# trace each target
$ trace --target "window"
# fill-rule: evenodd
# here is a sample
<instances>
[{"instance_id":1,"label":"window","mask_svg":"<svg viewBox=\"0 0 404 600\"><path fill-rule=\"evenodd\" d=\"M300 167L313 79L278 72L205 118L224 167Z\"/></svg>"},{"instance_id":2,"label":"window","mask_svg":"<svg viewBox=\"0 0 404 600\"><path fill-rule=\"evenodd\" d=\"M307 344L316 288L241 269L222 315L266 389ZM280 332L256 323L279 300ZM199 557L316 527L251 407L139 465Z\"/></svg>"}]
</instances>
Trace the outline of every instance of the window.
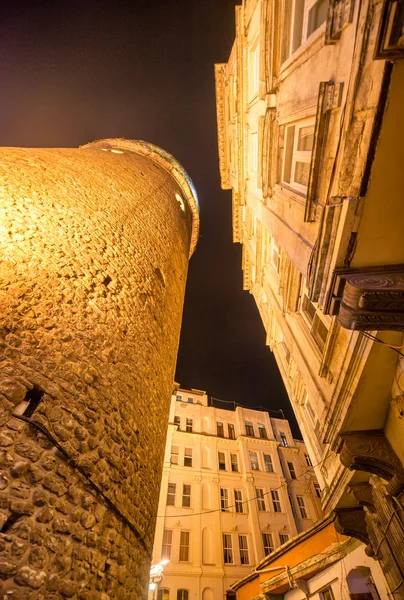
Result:
<instances>
[{"instance_id":1,"label":"window","mask_svg":"<svg viewBox=\"0 0 404 600\"><path fill-rule=\"evenodd\" d=\"M239 542L240 561L242 565L248 565L249 563L249 555L248 551L247 536L245 535L241 535L241 534L238 536Z\"/></svg>"},{"instance_id":2,"label":"window","mask_svg":"<svg viewBox=\"0 0 404 600\"><path fill-rule=\"evenodd\" d=\"M162 546L162 551L161 558L164 559L170 559L171 554L172 538L172 530L164 529L163 535Z\"/></svg>"},{"instance_id":3,"label":"window","mask_svg":"<svg viewBox=\"0 0 404 600\"><path fill-rule=\"evenodd\" d=\"M182 506L185 507L190 507L191 505L191 485L187 484L183 484L182 502Z\"/></svg>"},{"instance_id":4,"label":"window","mask_svg":"<svg viewBox=\"0 0 404 600\"><path fill-rule=\"evenodd\" d=\"M275 242L273 238L272 237L271 246L271 263L273 266L277 273L279 273L280 267L280 256L281 256L279 248Z\"/></svg>"},{"instance_id":5,"label":"window","mask_svg":"<svg viewBox=\"0 0 404 600\"><path fill-rule=\"evenodd\" d=\"M253 426L252 422L247 422L246 420L245 425L246 435L251 437L255 437Z\"/></svg>"},{"instance_id":6,"label":"window","mask_svg":"<svg viewBox=\"0 0 404 600\"><path fill-rule=\"evenodd\" d=\"M319 484L318 483L314 483L314 488L316 496L321 499L321 489Z\"/></svg>"},{"instance_id":7,"label":"window","mask_svg":"<svg viewBox=\"0 0 404 600\"><path fill-rule=\"evenodd\" d=\"M296 519L296 513L293 501L292 502L292 497L289 495L288 494L289 502L291 507L292 513L294 518Z\"/></svg>"},{"instance_id":8,"label":"window","mask_svg":"<svg viewBox=\"0 0 404 600\"><path fill-rule=\"evenodd\" d=\"M306 120L285 127L285 140L282 181L302 193L306 194L309 178L310 166L314 137L314 120Z\"/></svg>"},{"instance_id":9,"label":"window","mask_svg":"<svg viewBox=\"0 0 404 600\"><path fill-rule=\"evenodd\" d=\"M218 452L218 458L219 470L226 470L225 453L221 452Z\"/></svg>"},{"instance_id":10,"label":"window","mask_svg":"<svg viewBox=\"0 0 404 600\"><path fill-rule=\"evenodd\" d=\"M288 447L288 444L286 436L286 435L282 432L279 433L281 445L284 447Z\"/></svg>"},{"instance_id":11,"label":"window","mask_svg":"<svg viewBox=\"0 0 404 600\"><path fill-rule=\"evenodd\" d=\"M260 69L260 47L258 37L251 45L248 54L248 92L249 102L257 96L259 91Z\"/></svg>"},{"instance_id":12,"label":"window","mask_svg":"<svg viewBox=\"0 0 404 600\"><path fill-rule=\"evenodd\" d=\"M296 474L294 466L295 465L291 462L287 462L288 468L290 475L291 479L294 480L296 479Z\"/></svg>"},{"instance_id":13,"label":"window","mask_svg":"<svg viewBox=\"0 0 404 600\"><path fill-rule=\"evenodd\" d=\"M251 470L259 470L258 456L256 452L251 452L251 451L249 452L250 458Z\"/></svg>"},{"instance_id":14,"label":"window","mask_svg":"<svg viewBox=\"0 0 404 600\"><path fill-rule=\"evenodd\" d=\"M224 437L224 428L223 423L219 422L217 422L217 436L220 437Z\"/></svg>"},{"instance_id":15,"label":"window","mask_svg":"<svg viewBox=\"0 0 404 600\"><path fill-rule=\"evenodd\" d=\"M266 507L263 489L257 488L254 490L256 491L257 507L258 511L266 511Z\"/></svg>"},{"instance_id":16,"label":"window","mask_svg":"<svg viewBox=\"0 0 404 600\"><path fill-rule=\"evenodd\" d=\"M228 426L228 435L229 439L235 439L235 429L233 424L229 423Z\"/></svg>"},{"instance_id":17,"label":"window","mask_svg":"<svg viewBox=\"0 0 404 600\"><path fill-rule=\"evenodd\" d=\"M308 517L308 516L305 505L304 500L302 496L296 496L297 501L299 509L301 516L303 519L307 519Z\"/></svg>"},{"instance_id":18,"label":"window","mask_svg":"<svg viewBox=\"0 0 404 600\"><path fill-rule=\"evenodd\" d=\"M237 455L235 454L230 454L231 462L231 471L234 472L238 472L238 462Z\"/></svg>"},{"instance_id":19,"label":"window","mask_svg":"<svg viewBox=\"0 0 404 600\"><path fill-rule=\"evenodd\" d=\"M179 429L181 428L181 424L180 417L178 416L174 416L174 424L178 426L178 430Z\"/></svg>"},{"instance_id":20,"label":"window","mask_svg":"<svg viewBox=\"0 0 404 600\"><path fill-rule=\"evenodd\" d=\"M271 533L266 532L262 532L262 541L263 539L264 552L265 556L271 553L274 549L273 538Z\"/></svg>"},{"instance_id":21,"label":"window","mask_svg":"<svg viewBox=\"0 0 404 600\"><path fill-rule=\"evenodd\" d=\"M171 464L175 464L178 465L179 451L179 447L177 446L172 446L171 451L171 456L170 460Z\"/></svg>"},{"instance_id":22,"label":"window","mask_svg":"<svg viewBox=\"0 0 404 600\"><path fill-rule=\"evenodd\" d=\"M249 138L249 154L248 156L249 168L251 172L256 173L258 172L258 158L259 154L258 141L258 132L256 131L250 133Z\"/></svg>"},{"instance_id":23,"label":"window","mask_svg":"<svg viewBox=\"0 0 404 600\"><path fill-rule=\"evenodd\" d=\"M176 484L174 483L168 483L167 502L167 506L175 506L175 502Z\"/></svg>"},{"instance_id":24,"label":"window","mask_svg":"<svg viewBox=\"0 0 404 600\"><path fill-rule=\"evenodd\" d=\"M324 589L321 593L320 591L320 596L321 600L334 600L334 597L331 586L330 588Z\"/></svg>"},{"instance_id":25,"label":"window","mask_svg":"<svg viewBox=\"0 0 404 600\"><path fill-rule=\"evenodd\" d=\"M272 460L272 457L269 455L265 454L263 455L264 459L265 471L268 472L274 472Z\"/></svg>"},{"instance_id":26,"label":"window","mask_svg":"<svg viewBox=\"0 0 404 600\"><path fill-rule=\"evenodd\" d=\"M177 600L189 600L189 595L188 590L182 589L178 589L177 594Z\"/></svg>"},{"instance_id":27,"label":"window","mask_svg":"<svg viewBox=\"0 0 404 600\"><path fill-rule=\"evenodd\" d=\"M192 432L193 430L193 419L189 418L187 418L186 421L186 432Z\"/></svg>"},{"instance_id":28,"label":"window","mask_svg":"<svg viewBox=\"0 0 404 600\"><path fill-rule=\"evenodd\" d=\"M184 451L184 466L191 467L192 467L192 449L190 448L185 448Z\"/></svg>"},{"instance_id":29,"label":"window","mask_svg":"<svg viewBox=\"0 0 404 600\"><path fill-rule=\"evenodd\" d=\"M287 534L279 534L280 542L281 545L285 544L288 540L289 542L289 535Z\"/></svg>"},{"instance_id":30,"label":"window","mask_svg":"<svg viewBox=\"0 0 404 600\"><path fill-rule=\"evenodd\" d=\"M224 511L224 512L229 510L229 504L228 489L222 488L220 488L220 494L221 506L221 510Z\"/></svg>"},{"instance_id":31,"label":"window","mask_svg":"<svg viewBox=\"0 0 404 600\"><path fill-rule=\"evenodd\" d=\"M188 397L187 400L188 403L193 403L194 400L193 397Z\"/></svg>"},{"instance_id":32,"label":"window","mask_svg":"<svg viewBox=\"0 0 404 600\"><path fill-rule=\"evenodd\" d=\"M222 534L223 546L223 559L225 564L232 564L233 562L232 540L232 538L230 534Z\"/></svg>"},{"instance_id":33,"label":"window","mask_svg":"<svg viewBox=\"0 0 404 600\"><path fill-rule=\"evenodd\" d=\"M179 561L182 562L187 562L189 559L189 552L190 532L188 531L181 531L180 538L180 544Z\"/></svg>"},{"instance_id":34,"label":"window","mask_svg":"<svg viewBox=\"0 0 404 600\"><path fill-rule=\"evenodd\" d=\"M314 466L312 464L312 463L311 459L309 455L310 454L305 453L304 455L305 457L306 465L310 467Z\"/></svg>"},{"instance_id":35,"label":"window","mask_svg":"<svg viewBox=\"0 0 404 600\"><path fill-rule=\"evenodd\" d=\"M176 401L182 401L182 396L181 394L177 394L176 397Z\"/></svg>"},{"instance_id":36,"label":"window","mask_svg":"<svg viewBox=\"0 0 404 600\"><path fill-rule=\"evenodd\" d=\"M157 596L157 600L169 600L169 589L165 588L160 588L158 591Z\"/></svg>"},{"instance_id":37,"label":"window","mask_svg":"<svg viewBox=\"0 0 404 600\"><path fill-rule=\"evenodd\" d=\"M301 311L310 329L311 335L313 339L320 351L323 351L328 335L328 329L326 325L322 320L318 309L316 303L311 302L305 292L303 296Z\"/></svg>"},{"instance_id":38,"label":"window","mask_svg":"<svg viewBox=\"0 0 404 600\"><path fill-rule=\"evenodd\" d=\"M278 491L276 490L272 490L271 493L272 500L274 512L281 512L281 506Z\"/></svg>"},{"instance_id":39,"label":"window","mask_svg":"<svg viewBox=\"0 0 404 600\"><path fill-rule=\"evenodd\" d=\"M240 514L244 512L243 508L242 497L242 492L239 490L234 490L235 508L236 513L240 513Z\"/></svg>"},{"instance_id":40,"label":"window","mask_svg":"<svg viewBox=\"0 0 404 600\"><path fill-rule=\"evenodd\" d=\"M259 437L262 439L268 439L268 438L265 426L266 425L258 423L258 429Z\"/></svg>"},{"instance_id":41,"label":"window","mask_svg":"<svg viewBox=\"0 0 404 600\"><path fill-rule=\"evenodd\" d=\"M289 25L290 29L287 36L287 45L285 58L296 51L307 39L314 31L320 27L327 17L328 5L328 0L292 0L290 7L291 20Z\"/></svg>"}]
</instances>

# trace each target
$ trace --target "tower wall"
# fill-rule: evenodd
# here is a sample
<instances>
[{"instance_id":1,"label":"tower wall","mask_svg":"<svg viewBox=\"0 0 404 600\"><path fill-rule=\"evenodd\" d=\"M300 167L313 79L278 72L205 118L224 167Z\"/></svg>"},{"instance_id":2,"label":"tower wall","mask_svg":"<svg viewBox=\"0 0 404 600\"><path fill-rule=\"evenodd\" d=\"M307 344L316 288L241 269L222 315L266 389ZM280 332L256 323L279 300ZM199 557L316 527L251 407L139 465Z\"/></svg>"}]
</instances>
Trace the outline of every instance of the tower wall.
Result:
<instances>
[{"instance_id":1,"label":"tower wall","mask_svg":"<svg viewBox=\"0 0 404 600\"><path fill-rule=\"evenodd\" d=\"M197 206L191 182L173 158L149 144L119 140L105 140L77 149L34 149L6 148L0 150L0 238L1 242L0 275L0 591L14 600L73 598L83 600L141 599L147 586L171 393L179 337L188 259L197 238Z\"/></svg>"}]
</instances>

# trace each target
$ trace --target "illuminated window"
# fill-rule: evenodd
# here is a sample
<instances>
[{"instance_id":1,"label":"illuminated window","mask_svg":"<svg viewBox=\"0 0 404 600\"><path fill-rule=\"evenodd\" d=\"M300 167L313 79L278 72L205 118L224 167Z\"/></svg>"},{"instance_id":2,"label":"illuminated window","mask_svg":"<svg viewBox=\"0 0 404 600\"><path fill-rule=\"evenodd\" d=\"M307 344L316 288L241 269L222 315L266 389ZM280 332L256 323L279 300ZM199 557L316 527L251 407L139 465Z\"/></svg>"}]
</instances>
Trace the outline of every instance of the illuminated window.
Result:
<instances>
[{"instance_id":1,"label":"illuminated window","mask_svg":"<svg viewBox=\"0 0 404 600\"><path fill-rule=\"evenodd\" d=\"M164 529L163 535L162 546L162 553L161 558L164 559L170 559L171 554L172 538L172 530Z\"/></svg>"},{"instance_id":2,"label":"illuminated window","mask_svg":"<svg viewBox=\"0 0 404 600\"><path fill-rule=\"evenodd\" d=\"M183 484L182 504L183 507L190 507L191 505L191 485L187 484Z\"/></svg>"},{"instance_id":3,"label":"illuminated window","mask_svg":"<svg viewBox=\"0 0 404 600\"><path fill-rule=\"evenodd\" d=\"M225 564L232 564L233 562L232 540L232 538L230 534L222 534L223 546L223 559Z\"/></svg>"},{"instance_id":4,"label":"illuminated window","mask_svg":"<svg viewBox=\"0 0 404 600\"><path fill-rule=\"evenodd\" d=\"M283 166L282 181L292 187L297 191L306 194L309 180L310 166L314 137L314 119L299 122L285 127L285 140Z\"/></svg>"},{"instance_id":5,"label":"illuminated window","mask_svg":"<svg viewBox=\"0 0 404 600\"><path fill-rule=\"evenodd\" d=\"M278 491L276 490L272 490L271 493L272 500L274 512L281 512L281 506Z\"/></svg>"},{"instance_id":6,"label":"illuminated window","mask_svg":"<svg viewBox=\"0 0 404 600\"><path fill-rule=\"evenodd\" d=\"M175 504L176 483L168 483L167 502L167 506L174 506Z\"/></svg>"},{"instance_id":7,"label":"illuminated window","mask_svg":"<svg viewBox=\"0 0 404 600\"><path fill-rule=\"evenodd\" d=\"M308 517L304 501L304 498L301 496L296 496L297 501L299 509L301 516L303 519L307 519Z\"/></svg>"},{"instance_id":8,"label":"illuminated window","mask_svg":"<svg viewBox=\"0 0 404 600\"><path fill-rule=\"evenodd\" d=\"M256 452L249 452L250 458L251 471L252 470L259 470L258 456Z\"/></svg>"},{"instance_id":9,"label":"illuminated window","mask_svg":"<svg viewBox=\"0 0 404 600\"><path fill-rule=\"evenodd\" d=\"M296 474L294 466L295 465L291 462L287 462L288 468L290 475L291 479L295 480L296 478Z\"/></svg>"},{"instance_id":10,"label":"illuminated window","mask_svg":"<svg viewBox=\"0 0 404 600\"><path fill-rule=\"evenodd\" d=\"M268 472L274 472L272 460L272 458L270 455L266 454L263 455L264 459L265 471Z\"/></svg>"},{"instance_id":11,"label":"illuminated window","mask_svg":"<svg viewBox=\"0 0 404 600\"><path fill-rule=\"evenodd\" d=\"M192 449L190 448L185 448L184 453L184 466L191 467L192 467Z\"/></svg>"},{"instance_id":12,"label":"illuminated window","mask_svg":"<svg viewBox=\"0 0 404 600\"><path fill-rule=\"evenodd\" d=\"M247 422L246 420L245 425L246 435L250 437L255 437L254 430L252 422Z\"/></svg>"},{"instance_id":13,"label":"illuminated window","mask_svg":"<svg viewBox=\"0 0 404 600\"><path fill-rule=\"evenodd\" d=\"M234 472L238 472L238 459L236 454L230 454L231 462L231 471Z\"/></svg>"},{"instance_id":14,"label":"illuminated window","mask_svg":"<svg viewBox=\"0 0 404 600\"><path fill-rule=\"evenodd\" d=\"M180 538L180 546L179 561L181 562L185 562L189 561L189 557L190 537L190 532L188 531L181 531Z\"/></svg>"},{"instance_id":15,"label":"illuminated window","mask_svg":"<svg viewBox=\"0 0 404 600\"><path fill-rule=\"evenodd\" d=\"M179 451L179 447L177 446L172 446L171 451L171 458L170 460L171 464L176 465L178 465Z\"/></svg>"},{"instance_id":16,"label":"illuminated window","mask_svg":"<svg viewBox=\"0 0 404 600\"><path fill-rule=\"evenodd\" d=\"M225 452L218 452L218 458L219 470L226 470Z\"/></svg>"},{"instance_id":17,"label":"illuminated window","mask_svg":"<svg viewBox=\"0 0 404 600\"><path fill-rule=\"evenodd\" d=\"M238 539L239 537L239 543L240 561L242 565L248 565L249 563L249 554L248 549L247 536L245 535L239 534Z\"/></svg>"},{"instance_id":18,"label":"illuminated window","mask_svg":"<svg viewBox=\"0 0 404 600\"><path fill-rule=\"evenodd\" d=\"M258 511L266 511L266 507L263 489L259 488L256 488L255 491L256 492L257 506Z\"/></svg>"},{"instance_id":19,"label":"illuminated window","mask_svg":"<svg viewBox=\"0 0 404 600\"><path fill-rule=\"evenodd\" d=\"M262 532L262 541L263 539L264 552L265 556L271 553L274 549L273 538L271 533L266 532Z\"/></svg>"},{"instance_id":20,"label":"illuminated window","mask_svg":"<svg viewBox=\"0 0 404 600\"><path fill-rule=\"evenodd\" d=\"M265 426L266 425L258 423L258 429L259 437L262 439L268 439L268 438Z\"/></svg>"},{"instance_id":21,"label":"illuminated window","mask_svg":"<svg viewBox=\"0 0 404 600\"><path fill-rule=\"evenodd\" d=\"M157 595L157 600L169 600L169 589L165 588L159 588Z\"/></svg>"},{"instance_id":22,"label":"illuminated window","mask_svg":"<svg viewBox=\"0 0 404 600\"><path fill-rule=\"evenodd\" d=\"M222 511L228 511L229 509L229 500L228 489L222 488L220 488L220 492L221 508Z\"/></svg>"},{"instance_id":23,"label":"illuminated window","mask_svg":"<svg viewBox=\"0 0 404 600\"><path fill-rule=\"evenodd\" d=\"M236 513L242 513L244 512L243 508L242 493L240 490L234 490L235 508Z\"/></svg>"}]
</instances>

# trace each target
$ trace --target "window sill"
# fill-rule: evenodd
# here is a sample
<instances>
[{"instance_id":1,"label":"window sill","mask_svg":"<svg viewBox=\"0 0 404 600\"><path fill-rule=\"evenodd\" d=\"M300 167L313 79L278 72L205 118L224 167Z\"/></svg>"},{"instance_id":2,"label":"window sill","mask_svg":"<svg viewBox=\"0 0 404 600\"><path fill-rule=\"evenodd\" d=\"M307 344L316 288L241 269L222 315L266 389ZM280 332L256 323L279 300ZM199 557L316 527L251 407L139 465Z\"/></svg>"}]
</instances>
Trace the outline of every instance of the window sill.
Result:
<instances>
[{"instance_id":1,"label":"window sill","mask_svg":"<svg viewBox=\"0 0 404 600\"><path fill-rule=\"evenodd\" d=\"M276 184L274 187L277 194L281 194L286 195L288 199L304 206L306 205L306 194L291 187L286 184L282 183L283 184Z\"/></svg>"}]
</instances>

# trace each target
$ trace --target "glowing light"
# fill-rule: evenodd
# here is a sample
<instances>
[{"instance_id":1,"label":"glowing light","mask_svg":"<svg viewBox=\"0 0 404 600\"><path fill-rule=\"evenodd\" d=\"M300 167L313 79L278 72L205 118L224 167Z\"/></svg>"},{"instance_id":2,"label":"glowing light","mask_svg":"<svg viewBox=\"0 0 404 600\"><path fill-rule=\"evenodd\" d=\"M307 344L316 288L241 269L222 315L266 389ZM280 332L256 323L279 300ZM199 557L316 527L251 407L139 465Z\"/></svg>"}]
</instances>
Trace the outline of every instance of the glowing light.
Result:
<instances>
[{"instance_id":1,"label":"glowing light","mask_svg":"<svg viewBox=\"0 0 404 600\"><path fill-rule=\"evenodd\" d=\"M175 196L176 200L179 202L181 209L181 210L185 212L185 204L183 198L179 195L181 194L176 193Z\"/></svg>"},{"instance_id":2,"label":"glowing light","mask_svg":"<svg viewBox=\"0 0 404 600\"><path fill-rule=\"evenodd\" d=\"M112 154L113 153L120 154L124 154L124 152L120 150L115 149L111 149Z\"/></svg>"},{"instance_id":3,"label":"glowing light","mask_svg":"<svg viewBox=\"0 0 404 600\"><path fill-rule=\"evenodd\" d=\"M149 589L150 591L154 591L156 589L157 585L157 584L153 582L149 584Z\"/></svg>"}]
</instances>

